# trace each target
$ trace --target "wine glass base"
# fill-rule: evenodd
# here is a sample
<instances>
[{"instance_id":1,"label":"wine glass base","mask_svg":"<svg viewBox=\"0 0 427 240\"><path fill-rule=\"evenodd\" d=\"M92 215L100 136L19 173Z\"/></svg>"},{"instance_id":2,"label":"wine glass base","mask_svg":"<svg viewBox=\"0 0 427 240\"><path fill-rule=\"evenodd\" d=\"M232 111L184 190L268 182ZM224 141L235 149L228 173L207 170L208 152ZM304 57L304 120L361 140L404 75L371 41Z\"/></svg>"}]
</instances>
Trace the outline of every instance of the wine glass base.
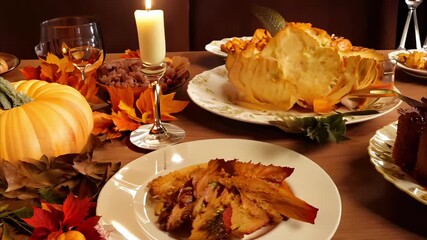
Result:
<instances>
[{"instance_id":1,"label":"wine glass base","mask_svg":"<svg viewBox=\"0 0 427 240\"><path fill-rule=\"evenodd\" d=\"M175 144L183 140L185 136L185 131L179 127L175 125L167 123L162 123L163 127L166 129L166 133L158 134L149 134L151 128L152 128L153 124L146 124L141 126L137 129L131 132L130 137L130 142L136 146L144 149L155 150L167 146Z\"/></svg>"}]
</instances>

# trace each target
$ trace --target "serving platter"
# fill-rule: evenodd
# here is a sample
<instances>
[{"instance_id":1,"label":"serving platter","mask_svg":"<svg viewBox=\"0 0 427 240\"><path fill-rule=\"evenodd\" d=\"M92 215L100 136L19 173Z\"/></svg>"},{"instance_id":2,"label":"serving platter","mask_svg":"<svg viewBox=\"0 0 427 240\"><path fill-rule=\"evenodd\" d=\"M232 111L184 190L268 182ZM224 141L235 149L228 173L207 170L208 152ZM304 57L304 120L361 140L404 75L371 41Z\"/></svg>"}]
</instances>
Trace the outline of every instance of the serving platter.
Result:
<instances>
[{"instance_id":1,"label":"serving platter","mask_svg":"<svg viewBox=\"0 0 427 240\"><path fill-rule=\"evenodd\" d=\"M399 54L407 52L412 53L410 52L419 51L425 51L427 50L417 49L412 49L408 50L399 50L388 53L388 58L393 62L395 62L398 67L402 69L409 74L412 75L416 77L423 78L427 79L427 70L423 69L417 69L409 67L402 63L397 61L398 57Z\"/></svg>"},{"instance_id":2,"label":"serving platter","mask_svg":"<svg viewBox=\"0 0 427 240\"><path fill-rule=\"evenodd\" d=\"M4 53L0 52L0 59L2 59L6 62L8 66L8 70L7 70L4 72L0 73L0 75L2 75L7 73L15 69L19 64L20 63L20 59L17 57L13 55L8 53Z\"/></svg>"},{"instance_id":3,"label":"serving platter","mask_svg":"<svg viewBox=\"0 0 427 240\"><path fill-rule=\"evenodd\" d=\"M206 71L194 77L189 83L187 91L192 101L202 108L215 114L231 119L244 122L264 125L268 125L270 121L280 121L280 115L294 116L299 117L315 116L316 114L312 112L303 112L295 110L283 111L255 110L246 108L236 105L231 99L238 94L236 89L228 79L226 67L223 65L210 70ZM380 99L370 106L370 109L378 110L377 114L368 115L352 116L345 117L347 121L346 124L351 124L366 121L377 118L395 109L401 104L401 100L395 97L385 97ZM351 111L344 107L342 107L336 110L343 113Z\"/></svg>"},{"instance_id":4,"label":"serving platter","mask_svg":"<svg viewBox=\"0 0 427 240\"><path fill-rule=\"evenodd\" d=\"M394 162L392 155L392 150L396 138L397 126L397 121L396 121L377 130L374 136L369 140L368 152L370 156L371 163L375 166L375 168L385 179L410 196L422 203L427 204L427 189L419 184L415 179L405 172L397 165Z\"/></svg>"},{"instance_id":5,"label":"serving platter","mask_svg":"<svg viewBox=\"0 0 427 240\"><path fill-rule=\"evenodd\" d=\"M272 144L250 140L232 139L211 139L183 143L160 149L138 158L122 168L109 180L100 192L97 205L97 215L101 216L101 224L107 231L111 231L110 239L185 239L185 237L169 234L159 229L156 223L157 218L154 214L152 200L148 193L147 184L156 177L188 166L207 162L211 159L222 158L227 160L238 159L242 161L250 161L267 165L271 164L281 166L286 166L294 168L293 174L287 178L287 182L294 192L296 196L319 209L315 224L306 223L290 219L265 229L253 236L249 235L244 239L250 239L254 237L258 239L280 239L284 236L290 239L331 239L339 224L341 217L341 199L337 188L333 181L323 169L311 160L304 156L291 150Z\"/></svg>"},{"instance_id":6,"label":"serving platter","mask_svg":"<svg viewBox=\"0 0 427 240\"><path fill-rule=\"evenodd\" d=\"M221 51L221 45L233 39L234 38L223 38L225 39L218 40L214 40L209 43L210 44L205 45L205 50L206 50L216 55L222 56L223 57L227 57L227 53ZM252 39L252 37L250 36L245 36L243 37L237 37L237 39L248 40Z\"/></svg>"}]
</instances>

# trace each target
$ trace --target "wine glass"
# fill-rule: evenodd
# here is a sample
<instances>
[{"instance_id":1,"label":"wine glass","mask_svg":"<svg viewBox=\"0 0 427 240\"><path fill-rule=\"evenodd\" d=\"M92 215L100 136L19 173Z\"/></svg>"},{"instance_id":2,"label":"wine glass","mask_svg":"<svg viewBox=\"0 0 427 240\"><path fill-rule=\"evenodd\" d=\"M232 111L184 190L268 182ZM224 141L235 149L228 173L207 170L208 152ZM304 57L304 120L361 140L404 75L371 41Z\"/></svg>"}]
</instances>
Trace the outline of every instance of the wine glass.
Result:
<instances>
[{"instance_id":1,"label":"wine glass","mask_svg":"<svg viewBox=\"0 0 427 240\"><path fill-rule=\"evenodd\" d=\"M40 57L45 58L48 52L52 53L59 57L61 56L68 57L75 67L78 68L81 73L82 80L85 80L85 70L103 56L103 44L101 31L98 19L91 16L74 16L70 17L63 17L52 19L42 22L41 26L40 43L35 48L36 54Z\"/></svg>"},{"instance_id":2,"label":"wine glass","mask_svg":"<svg viewBox=\"0 0 427 240\"><path fill-rule=\"evenodd\" d=\"M404 28L402 34L400 43L398 49L405 49L405 44L409 26L411 19L411 17L413 17L414 23L416 46L417 49L421 49L421 43L419 31L417 15L416 10L419 5L424 1L422 0L405 0L406 5L407 4L408 8L408 12L407 17Z\"/></svg>"}]
</instances>

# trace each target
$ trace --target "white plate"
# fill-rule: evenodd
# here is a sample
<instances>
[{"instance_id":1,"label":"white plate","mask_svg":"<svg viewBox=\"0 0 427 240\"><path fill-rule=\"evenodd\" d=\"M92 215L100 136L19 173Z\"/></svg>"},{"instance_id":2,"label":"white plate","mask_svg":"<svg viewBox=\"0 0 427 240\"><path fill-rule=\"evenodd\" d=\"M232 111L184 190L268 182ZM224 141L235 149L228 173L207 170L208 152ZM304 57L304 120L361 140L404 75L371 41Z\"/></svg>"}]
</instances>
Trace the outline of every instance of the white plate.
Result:
<instances>
[{"instance_id":1,"label":"white plate","mask_svg":"<svg viewBox=\"0 0 427 240\"><path fill-rule=\"evenodd\" d=\"M258 124L268 125L270 121L277 121L281 119L277 115L290 115L303 117L308 116L315 116L315 113L304 113L293 110L285 111L266 111L254 110L238 106L230 101L230 96L236 96L236 89L228 79L227 71L224 65L223 65L208 71L206 71L194 77L189 83L187 91L192 101L202 108L206 110L221 116L240 121ZM346 117L348 125L349 124L370 120L381 116L397 108L401 102L398 98L386 97L381 99L369 108L379 110L378 114L367 115ZM339 112L349 112L347 108L341 107L343 108L338 109Z\"/></svg>"},{"instance_id":2,"label":"white plate","mask_svg":"<svg viewBox=\"0 0 427 240\"><path fill-rule=\"evenodd\" d=\"M330 239L334 234L339 224L341 216L341 201L339 193L333 181L324 170L308 158L293 151L273 144L249 140L229 139L210 139L183 143L160 149L140 157L122 168L109 180L100 192L97 205L97 214L101 216L101 222L106 229L113 230L111 239L172 239L170 235L158 229L155 223L158 218L154 216L147 192L146 184L157 176L191 165L203 163L215 158L236 159L266 164L293 167L295 172L286 180L292 188L296 196L319 209L314 225L290 219L279 224L258 239L281 239L284 235L288 239L298 240L313 239Z\"/></svg>"},{"instance_id":3,"label":"white plate","mask_svg":"<svg viewBox=\"0 0 427 240\"><path fill-rule=\"evenodd\" d=\"M227 57L227 53L221 51L220 46L228 41L232 40L234 38L225 38L221 40L215 40L211 42L205 46L205 50L206 50L212 53L220 56ZM244 37L239 37L239 39L248 40L252 39L252 37L246 36Z\"/></svg>"},{"instance_id":4,"label":"white plate","mask_svg":"<svg viewBox=\"0 0 427 240\"><path fill-rule=\"evenodd\" d=\"M396 138L397 122L395 122L376 131L375 135L370 140L368 150L371 160L377 171L383 175L385 179L395 185L396 187L422 203L427 204L427 189L417 183L417 181L405 172L398 166L394 162L392 156L392 150Z\"/></svg>"},{"instance_id":5,"label":"white plate","mask_svg":"<svg viewBox=\"0 0 427 240\"><path fill-rule=\"evenodd\" d=\"M398 56L400 53L418 51L424 51L421 49L417 49L419 50L413 49L409 50L399 50L391 52L388 55L389 59L394 62L397 62L397 66L405 70L407 73L416 77L425 78L427 78L427 70L416 69L408 67L404 64L396 61L398 58Z\"/></svg>"},{"instance_id":6,"label":"white plate","mask_svg":"<svg viewBox=\"0 0 427 240\"><path fill-rule=\"evenodd\" d=\"M8 66L8 70L4 72L0 73L0 75L6 74L7 73L11 71L16 68L19 64L20 63L20 59L15 56L11 54L5 53L1 53L0 51L0 59L4 59Z\"/></svg>"}]
</instances>

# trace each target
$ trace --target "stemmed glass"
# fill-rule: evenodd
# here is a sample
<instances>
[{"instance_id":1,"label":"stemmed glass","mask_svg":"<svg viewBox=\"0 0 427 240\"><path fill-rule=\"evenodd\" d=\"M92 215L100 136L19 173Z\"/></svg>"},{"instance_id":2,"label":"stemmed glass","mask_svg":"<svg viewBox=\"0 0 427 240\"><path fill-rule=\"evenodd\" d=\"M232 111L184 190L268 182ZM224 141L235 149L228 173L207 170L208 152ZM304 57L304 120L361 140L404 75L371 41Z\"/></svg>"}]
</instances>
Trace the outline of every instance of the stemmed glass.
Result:
<instances>
[{"instance_id":1,"label":"stemmed glass","mask_svg":"<svg viewBox=\"0 0 427 240\"><path fill-rule=\"evenodd\" d=\"M154 65L143 63L142 72L149 81L152 92L153 100L154 124L145 124L130 133L130 141L135 145L141 148L153 150L157 149L180 142L185 136L185 131L178 126L168 123L161 122L160 92L161 88L159 82L166 69L166 62L162 62L159 64Z\"/></svg>"},{"instance_id":2,"label":"stemmed glass","mask_svg":"<svg viewBox=\"0 0 427 240\"><path fill-rule=\"evenodd\" d=\"M131 132L130 137L130 142L141 148L153 150L157 149L180 142L185 136L185 131L179 127L169 123L163 123L161 120L161 111L160 98L161 88L159 82L166 70L166 64L164 60L166 52L165 36L163 18L163 12L160 10L150 10L152 2L148 1L148 6L146 1L147 11L139 10L135 11L135 18L136 18L141 61L143 66L141 70L143 74L148 80L152 91L154 124L146 124Z\"/></svg>"},{"instance_id":3,"label":"stemmed glass","mask_svg":"<svg viewBox=\"0 0 427 240\"><path fill-rule=\"evenodd\" d=\"M411 17L413 17L414 23L416 46L417 49L421 49L421 43L419 31L417 15L416 10L419 5L424 1L422 0L405 0L405 2L408 6L408 12L407 17L404 28L402 34L400 43L398 49L405 49L405 44L409 26L411 19Z\"/></svg>"},{"instance_id":4,"label":"stemmed glass","mask_svg":"<svg viewBox=\"0 0 427 240\"><path fill-rule=\"evenodd\" d=\"M41 27L40 44L35 47L35 51L39 57L45 58L48 51L59 57L60 55L67 57L80 72L82 80L85 80L85 70L103 56L103 45L102 36L98 20L94 17L90 16L75 16L71 17L64 17L52 19L42 22Z\"/></svg>"}]
</instances>

